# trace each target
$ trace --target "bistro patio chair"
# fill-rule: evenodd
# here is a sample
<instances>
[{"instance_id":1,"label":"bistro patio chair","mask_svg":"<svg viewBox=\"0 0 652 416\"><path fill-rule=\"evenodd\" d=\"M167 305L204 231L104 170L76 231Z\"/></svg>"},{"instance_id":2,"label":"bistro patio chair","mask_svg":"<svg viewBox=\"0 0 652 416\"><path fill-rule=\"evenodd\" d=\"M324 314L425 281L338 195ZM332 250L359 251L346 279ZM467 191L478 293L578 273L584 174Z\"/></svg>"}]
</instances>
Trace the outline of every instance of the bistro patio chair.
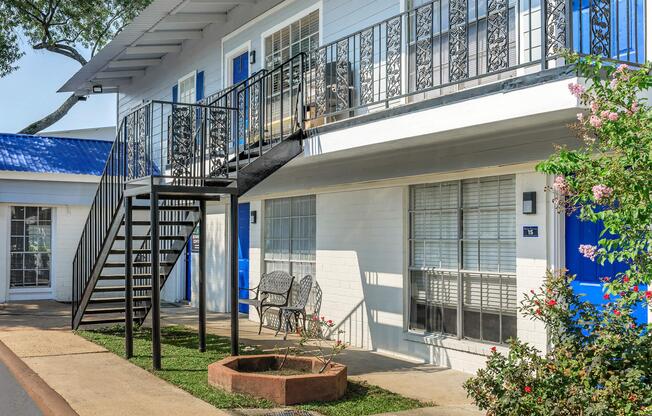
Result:
<instances>
[{"instance_id":1,"label":"bistro patio chair","mask_svg":"<svg viewBox=\"0 0 652 416\"><path fill-rule=\"evenodd\" d=\"M314 279L311 275L307 275L300 280L297 300L290 306L285 306L280 308L279 321L275 337L279 333L282 323L285 327L285 331L284 340L287 339L289 329L292 325L292 320L294 317L294 327L297 331L299 323L299 317L302 317L303 328L306 329L306 306L308 302L313 285Z\"/></svg>"},{"instance_id":2,"label":"bistro patio chair","mask_svg":"<svg viewBox=\"0 0 652 416\"><path fill-rule=\"evenodd\" d=\"M262 329L264 313L271 308L280 308L288 305L292 285L294 277L283 271L275 271L263 274L257 287L251 288L242 288L255 293L255 297L250 299L240 299L238 303L246 304L254 307L258 313L260 320L258 334L260 335ZM279 309L279 320L280 322L281 312Z\"/></svg>"}]
</instances>

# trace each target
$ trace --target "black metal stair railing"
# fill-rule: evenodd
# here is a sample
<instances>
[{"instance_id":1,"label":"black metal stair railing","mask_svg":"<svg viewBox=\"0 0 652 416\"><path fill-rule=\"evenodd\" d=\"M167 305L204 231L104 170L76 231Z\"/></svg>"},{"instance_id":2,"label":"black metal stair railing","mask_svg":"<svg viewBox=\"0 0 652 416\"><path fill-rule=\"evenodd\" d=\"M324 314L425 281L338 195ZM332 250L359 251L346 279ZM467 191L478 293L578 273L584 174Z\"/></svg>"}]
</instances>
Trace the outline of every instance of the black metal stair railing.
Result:
<instances>
[{"instance_id":1,"label":"black metal stair railing","mask_svg":"<svg viewBox=\"0 0 652 416\"><path fill-rule=\"evenodd\" d=\"M608 0L596 0L579 4L577 0L433 0L310 51L307 56L306 87L307 119L312 127L338 119L364 114L393 105L433 97L509 77L538 71L563 64L559 55L564 48L583 54L598 54L617 61L640 63L645 61L645 0L631 0L613 3Z\"/></svg>"},{"instance_id":2,"label":"black metal stair railing","mask_svg":"<svg viewBox=\"0 0 652 416\"><path fill-rule=\"evenodd\" d=\"M96 282L97 278L122 221L123 212L122 208L124 191L127 186L136 186L145 179L155 177L163 183L191 186L202 186L212 180L229 181L228 163L231 134L225 127L225 119L234 117L231 113L237 110L211 105L174 103L162 101L150 101L138 107L124 117L120 124L116 139L110 152L79 241L73 262L72 291L72 304L73 322L80 322L80 307L84 309Z\"/></svg>"},{"instance_id":3,"label":"black metal stair railing","mask_svg":"<svg viewBox=\"0 0 652 416\"><path fill-rule=\"evenodd\" d=\"M237 175L239 170L285 139L302 130L304 117L303 90L305 54L300 54L269 71L260 71L248 79L200 103L191 104L152 100L138 107L123 118L103 172L82 233L73 262L73 277L72 300L73 326L80 321L123 220L123 197L126 188L148 184L154 181L160 185L193 186L237 186Z\"/></svg>"},{"instance_id":4,"label":"black metal stair railing","mask_svg":"<svg viewBox=\"0 0 652 416\"><path fill-rule=\"evenodd\" d=\"M82 294L86 287L106 239L111 225L115 220L122 202L125 177L125 147L126 139L124 132L125 119L118 129L118 133L109 154L83 229L73 262L72 274L72 316L74 317L77 313Z\"/></svg>"}]
</instances>

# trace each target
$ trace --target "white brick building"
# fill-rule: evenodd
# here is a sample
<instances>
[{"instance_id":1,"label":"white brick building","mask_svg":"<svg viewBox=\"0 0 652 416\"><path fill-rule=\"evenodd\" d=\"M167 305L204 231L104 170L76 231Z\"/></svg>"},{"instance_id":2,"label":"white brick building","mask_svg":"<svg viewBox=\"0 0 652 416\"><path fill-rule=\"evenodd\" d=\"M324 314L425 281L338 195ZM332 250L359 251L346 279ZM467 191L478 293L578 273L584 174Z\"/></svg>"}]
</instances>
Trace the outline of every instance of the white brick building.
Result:
<instances>
[{"instance_id":1,"label":"white brick building","mask_svg":"<svg viewBox=\"0 0 652 416\"><path fill-rule=\"evenodd\" d=\"M633 63L645 61L649 47L643 26L620 21L614 12L607 24L589 33L587 20L599 12L594 4L578 6L551 0L539 4L509 1L341 0L299 0L213 3L176 0L156 0L61 88L85 96L97 85L117 93L121 119L152 99L175 106L201 101L210 105L222 90L238 84L248 88L239 114L248 117L236 139L252 147L252 138L276 133L296 115L307 133L301 154L240 197L240 249L241 285L255 286L263 273L282 268L298 278L312 273L324 294L319 314L334 319L351 345L470 371L482 366L492 347L503 348L509 337L517 336L545 350L547 342L545 329L516 313L522 294L540 286L547 270L566 266L565 219L556 213L545 188L551 179L535 171L535 165L553 152L553 144L574 146L575 138L567 127L582 109L566 85L581 81L556 53L565 45L583 53L605 52L612 58ZM216 201L208 206L207 306L213 311L229 310L228 205ZM191 273L179 272L165 284L164 299L197 301L198 273L193 265ZM154 157L171 158L170 139L164 132L164 111L155 133ZM644 0L632 0L626 6L642 25L646 19ZM286 72L280 64L303 52L301 65L290 63ZM269 88L260 105L255 85ZM284 90L294 75L301 88ZM628 32L627 41L613 36L618 30ZM534 207L523 204L535 195Z\"/></svg>"}]
</instances>

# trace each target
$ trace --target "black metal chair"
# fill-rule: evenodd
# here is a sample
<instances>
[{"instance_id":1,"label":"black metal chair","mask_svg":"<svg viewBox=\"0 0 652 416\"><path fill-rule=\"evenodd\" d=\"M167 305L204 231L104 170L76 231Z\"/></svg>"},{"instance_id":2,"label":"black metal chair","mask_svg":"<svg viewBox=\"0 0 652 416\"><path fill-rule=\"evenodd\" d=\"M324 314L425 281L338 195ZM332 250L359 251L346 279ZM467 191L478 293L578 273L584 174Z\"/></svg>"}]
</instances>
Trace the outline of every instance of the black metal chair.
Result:
<instances>
[{"instance_id":1,"label":"black metal chair","mask_svg":"<svg viewBox=\"0 0 652 416\"><path fill-rule=\"evenodd\" d=\"M276 271L263 274L259 283L255 288L242 288L255 293L255 297L250 299L240 299L238 303L246 304L252 306L257 310L260 320L258 334L260 334L262 329L264 312L269 309L276 307L280 308L288 305L292 285L294 277L283 271ZM279 323L281 316L281 312L279 309Z\"/></svg>"},{"instance_id":2,"label":"black metal chair","mask_svg":"<svg viewBox=\"0 0 652 416\"><path fill-rule=\"evenodd\" d=\"M297 300L290 306L285 306L280 308L279 321L275 337L279 332L283 323L285 326L285 331L284 340L287 339L288 332L292 324L291 320L294 318L295 330L298 328L300 316L302 319L304 330L306 327L306 306L308 302L313 285L314 279L311 275L307 275L300 280Z\"/></svg>"}]
</instances>

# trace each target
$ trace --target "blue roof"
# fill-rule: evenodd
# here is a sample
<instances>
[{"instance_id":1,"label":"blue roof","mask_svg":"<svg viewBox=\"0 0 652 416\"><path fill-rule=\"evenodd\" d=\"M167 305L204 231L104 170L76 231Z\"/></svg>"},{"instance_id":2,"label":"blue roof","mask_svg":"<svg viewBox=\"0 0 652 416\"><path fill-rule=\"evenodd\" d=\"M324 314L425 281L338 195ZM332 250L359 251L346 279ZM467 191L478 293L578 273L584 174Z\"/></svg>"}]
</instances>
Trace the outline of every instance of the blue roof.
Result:
<instances>
[{"instance_id":1,"label":"blue roof","mask_svg":"<svg viewBox=\"0 0 652 416\"><path fill-rule=\"evenodd\" d=\"M37 136L32 135L0 133L0 170L11 171L47 173L81 174L102 176L104 166L113 142L99 140Z\"/></svg>"}]
</instances>

